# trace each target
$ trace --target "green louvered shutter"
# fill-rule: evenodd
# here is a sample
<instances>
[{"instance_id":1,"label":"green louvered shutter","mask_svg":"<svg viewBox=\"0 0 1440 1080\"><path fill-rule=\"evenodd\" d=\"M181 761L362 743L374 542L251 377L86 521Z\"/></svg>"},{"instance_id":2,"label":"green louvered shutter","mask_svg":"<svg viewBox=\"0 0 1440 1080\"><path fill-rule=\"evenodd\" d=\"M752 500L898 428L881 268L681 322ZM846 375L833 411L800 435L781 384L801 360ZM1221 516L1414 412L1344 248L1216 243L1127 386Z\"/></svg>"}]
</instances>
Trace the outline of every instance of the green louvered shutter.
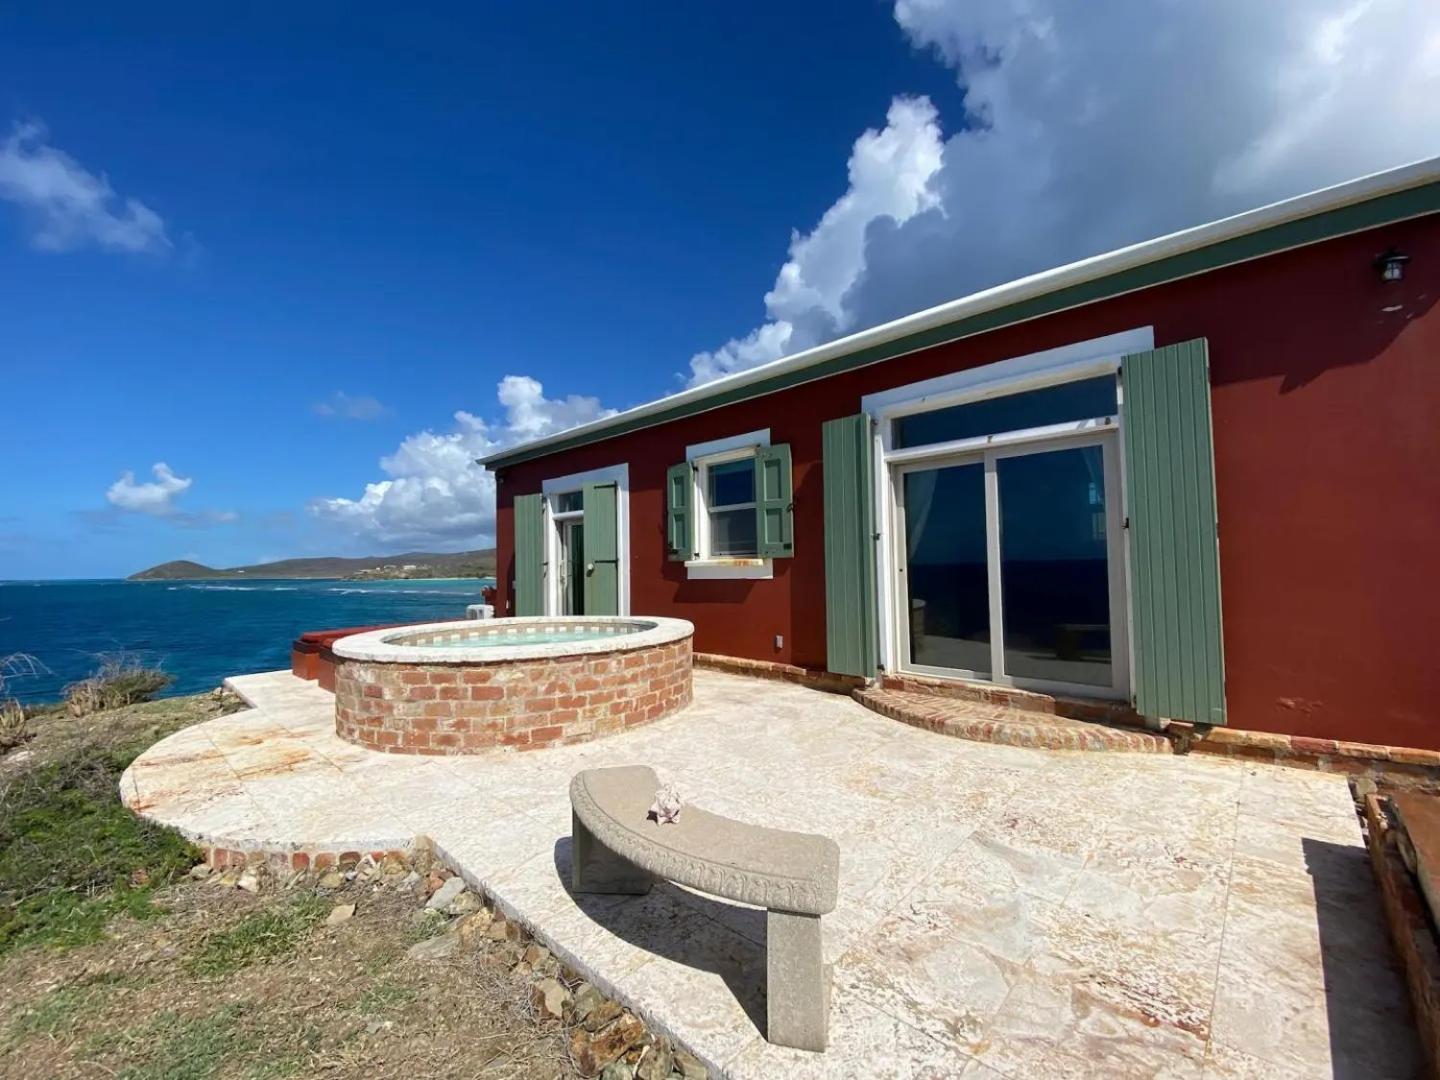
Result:
<instances>
[{"instance_id":1,"label":"green louvered shutter","mask_svg":"<svg viewBox=\"0 0 1440 1080\"><path fill-rule=\"evenodd\" d=\"M1122 425L1129 504L1127 540L1131 567L1135 668L1133 675L1137 711L1144 716L1218 725L1226 723L1220 604L1218 542L1207 342L1199 339L1124 357L1122 363Z\"/></svg>"},{"instance_id":2,"label":"green louvered shutter","mask_svg":"<svg viewBox=\"0 0 1440 1080\"><path fill-rule=\"evenodd\" d=\"M545 567L544 522L543 496L539 494L515 496L513 509L515 550L515 592L516 612L517 616L536 616L544 614Z\"/></svg>"},{"instance_id":3,"label":"green louvered shutter","mask_svg":"<svg viewBox=\"0 0 1440 1080\"><path fill-rule=\"evenodd\" d=\"M692 514L693 492L692 467L687 461L668 468L666 483L667 510L666 529L668 555L671 560L687 561L693 558L693 529Z\"/></svg>"},{"instance_id":4,"label":"green louvered shutter","mask_svg":"<svg viewBox=\"0 0 1440 1080\"><path fill-rule=\"evenodd\" d=\"M872 477L872 441L869 417L859 415L827 421L822 427L826 594L827 666L831 672L868 677L877 673L877 612Z\"/></svg>"},{"instance_id":5,"label":"green louvered shutter","mask_svg":"<svg viewBox=\"0 0 1440 1080\"><path fill-rule=\"evenodd\" d=\"M619 615L618 518L618 485L614 482L584 484L582 491L584 518L584 541L587 564L584 591L585 615Z\"/></svg>"},{"instance_id":6,"label":"green louvered shutter","mask_svg":"<svg viewBox=\"0 0 1440 1080\"><path fill-rule=\"evenodd\" d=\"M792 463L789 444L759 448L754 462L755 478L758 554L765 558L792 557L794 552Z\"/></svg>"}]
</instances>

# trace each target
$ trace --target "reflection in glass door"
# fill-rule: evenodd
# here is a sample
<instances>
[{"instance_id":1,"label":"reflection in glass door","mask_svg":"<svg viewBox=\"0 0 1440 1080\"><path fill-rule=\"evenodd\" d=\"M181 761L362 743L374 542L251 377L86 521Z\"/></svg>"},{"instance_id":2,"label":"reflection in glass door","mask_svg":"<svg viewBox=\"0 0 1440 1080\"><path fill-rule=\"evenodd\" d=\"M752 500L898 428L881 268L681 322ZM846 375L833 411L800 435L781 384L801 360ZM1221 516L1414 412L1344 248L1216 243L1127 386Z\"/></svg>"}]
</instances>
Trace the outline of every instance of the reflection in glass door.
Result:
<instances>
[{"instance_id":1,"label":"reflection in glass door","mask_svg":"<svg viewBox=\"0 0 1440 1080\"><path fill-rule=\"evenodd\" d=\"M1115 615L1124 611L1120 583L1123 572L1111 494L1115 486L1114 441L1102 436L979 452L896 468L900 662L909 670L1080 690L1123 691L1123 638L1116 639Z\"/></svg>"},{"instance_id":2,"label":"reflection in glass door","mask_svg":"<svg viewBox=\"0 0 1440 1080\"><path fill-rule=\"evenodd\" d=\"M1103 448L1098 443L1073 448L1000 456L995 464L1000 514L1000 556L1004 635L1004 671L1012 677L1108 687L1112 684L1108 538Z\"/></svg>"},{"instance_id":3,"label":"reflection in glass door","mask_svg":"<svg viewBox=\"0 0 1440 1080\"><path fill-rule=\"evenodd\" d=\"M987 560L984 463L971 463L903 472L905 548L901 571L908 584L907 604L908 624L901 629L907 636L909 663L923 667L959 670L981 676L991 673L991 640Z\"/></svg>"},{"instance_id":4,"label":"reflection in glass door","mask_svg":"<svg viewBox=\"0 0 1440 1080\"><path fill-rule=\"evenodd\" d=\"M584 532L583 517L559 522L561 580L560 585L561 615L575 616L584 614L584 587L585 575Z\"/></svg>"}]
</instances>

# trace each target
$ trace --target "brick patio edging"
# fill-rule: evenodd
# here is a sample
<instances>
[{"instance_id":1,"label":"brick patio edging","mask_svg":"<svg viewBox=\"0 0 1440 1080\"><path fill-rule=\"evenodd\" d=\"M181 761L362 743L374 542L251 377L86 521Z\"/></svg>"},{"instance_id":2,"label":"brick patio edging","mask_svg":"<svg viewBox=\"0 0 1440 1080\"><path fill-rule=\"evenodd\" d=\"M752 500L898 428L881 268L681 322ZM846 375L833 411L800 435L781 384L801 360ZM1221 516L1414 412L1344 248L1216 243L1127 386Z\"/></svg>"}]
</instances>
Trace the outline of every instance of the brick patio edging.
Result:
<instances>
[{"instance_id":1,"label":"brick patio edging","mask_svg":"<svg viewBox=\"0 0 1440 1080\"><path fill-rule=\"evenodd\" d=\"M361 851L350 849L314 847L297 850L277 848L260 842L247 849L210 845L191 841L201 854L202 861L214 869L241 868L249 866L262 865L276 873L348 869L358 866L367 856L377 864L392 858L409 864L415 854L411 849L392 848L383 850Z\"/></svg>"},{"instance_id":2,"label":"brick patio edging","mask_svg":"<svg viewBox=\"0 0 1440 1080\"><path fill-rule=\"evenodd\" d=\"M1428 1076L1440 1077L1440 950L1426 904L1399 851L1394 829L1382 801L1374 793L1366 796L1363 802L1370 854L1392 942L1404 973L1418 1033L1430 1067Z\"/></svg>"},{"instance_id":3,"label":"brick patio edging","mask_svg":"<svg viewBox=\"0 0 1440 1080\"><path fill-rule=\"evenodd\" d=\"M1199 736L1189 724L1171 723L1168 733L1177 743L1177 752L1203 753L1314 771L1339 773L1354 778L1364 778L1391 790L1440 791L1440 752L1414 748L1344 741L1217 727Z\"/></svg>"},{"instance_id":4,"label":"brick patio edging","mask_svg":"<svg viewBox=\"0 0 1440 1080\"><path fill-rule=\"evenodd\" d=\"M691 642L686 639L632 650L468 664L393 663L345 658L337 663L335 680L336 732L342 738L372 750L402 754L447 755L471 753L497 747L532 749L582 742L652 722L687 705L691 699Z\"/></svg>"},{"instance_id":5,"label":"brick patio edging","mask_svg":"<svg viewBox=\"0 0 1440 1080\"><path fill-rule=\"evenodd\" d=\"M860 677L836 674L784 663L697 652L693 655L695 666L731 674L791 683L825 692L848 695L866 685L867 680Z\"/></svg>"},{"instance_id":6,"label":"brick patio edging","mask_svg":"<svg viewBox=\"0 0 1440 1080\"><path fill-rule=\"evenodd\" d=\"M1111 749L1156 752L1155 739L1169 740L1176 753L1202 753L1313 771L1337 773L1370 781L1388 790L1422 790L1440 793L1440 751L1221 727L1200 730L1185 722L1171 722L1162 735L1143 728L1143 720L1126 704L1068 698L967 681L888 673L875 682L851 691L857 700L883 715L934 731L979 740L1050 749ZM1023 732L1014 723L992 730L982 721L949 723L942 709L909 709L907 716L894 715L894 707L878 707L876 688L1012 710L1093 723L1097 735L1082 737L1063 725Z\"/></svg>"}]
</instances>

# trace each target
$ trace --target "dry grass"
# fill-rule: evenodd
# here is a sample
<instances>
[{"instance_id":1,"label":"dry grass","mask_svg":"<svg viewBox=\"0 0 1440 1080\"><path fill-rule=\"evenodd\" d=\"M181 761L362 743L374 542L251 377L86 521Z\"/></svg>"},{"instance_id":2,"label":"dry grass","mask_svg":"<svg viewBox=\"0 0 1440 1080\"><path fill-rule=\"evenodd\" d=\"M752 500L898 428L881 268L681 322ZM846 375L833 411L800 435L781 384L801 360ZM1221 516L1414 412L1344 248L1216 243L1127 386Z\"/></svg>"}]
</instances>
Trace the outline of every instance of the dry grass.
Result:
<instances>
[{"instance_id":1,"label":"dry grass","mask_svg":"<svg viewBox=\"0 0 1440 1080\"><path fill-rule=\"evenodd\" d=\"M28 719L24 709L18 702L13 700L0 701L0 755L19 746L29 738L31 733Z\"/></svg>"},{"instance_id":2,"label":"dry grass","mask_svg":"<svg viewBox=\"0 0 1440 1080\"><path fill-rule=\"evenodd\" d=\"M67 686L65 690L65 704L71 716L82 717L98 712L150 701L173 683L174 677L160 670L143 666L139 662L121 655L105 658L99 669L90 677Z\"/></svg>"}]
</instances>

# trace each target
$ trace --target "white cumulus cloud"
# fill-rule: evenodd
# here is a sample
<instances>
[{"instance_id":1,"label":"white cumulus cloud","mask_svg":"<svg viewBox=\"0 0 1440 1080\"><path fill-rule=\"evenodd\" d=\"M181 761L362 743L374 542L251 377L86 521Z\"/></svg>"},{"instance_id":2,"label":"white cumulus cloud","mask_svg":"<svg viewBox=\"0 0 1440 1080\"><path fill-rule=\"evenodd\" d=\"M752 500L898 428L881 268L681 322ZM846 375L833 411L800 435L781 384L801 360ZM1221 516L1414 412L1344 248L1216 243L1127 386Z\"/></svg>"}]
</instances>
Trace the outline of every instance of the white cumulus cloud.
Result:
<instances>
[{"instance_id":1,"label":"white cumulus cloud","mask_svg":"<svg viewBox=\"0 0 1440 1080\"><path fill-rule=\"evenodd\" d=\"M114 523L119 515L132 513L152 516L184 528L202 528L233 523L239 520L239 514L233 510L209 509L190 511L180 509L176 500L193 486L193 478L178 476L165 462L157 462L152 467L153 480L138 482L133 471L127 470L106 490L106 497L111 509L95 512L86 511L84 515L99 524Z\"/></svg>"},{"instance_id":2,"label":"white cumulus cloud","mask_svg":"<svg viewBox=\"0 0 1440 1080\"><path fill-rule=\"evenodd\" d=\"M885 217L900 223L939 204L930 183L942 164L942 139L936 111L928 98L896 98L889 107L885 128L866 130L854 143L848 166L849 188L808 234L793 233L788 257L765 301L768 321L753 331L713 351L699 353L690 360L692 386L831 339L846 328L845 296L863 269L866 232L872 222Z\"/></svg>"},{"instance_id":3,"label":"white cumulus cloud","mask_svg":"<svg viewBox=\"0 0 1440 1080\"><path fill-rule=\"evenodd\" d=\"M354 536L390 544L420 547L478 546L489 543L494 536L495 488L493 476L474 461L508 445L537 438L613 414L595 398L572 395L561 399L546 399L542 384L529 376L507 376L497 385L497 398L503 409L503 420L493 426L472 412L455 412L453 429L443 432L423 431L406 437L395 451L378 463L385 477L367 484L359 498L327 497L312 501L311 510L317 517L338 526Z\"/></svg>"},{"instance_id":4,"label":"white cumulus cloud","mask_svg":"<svg viewBox=\"0 0 1440 1080\"><path fill-rule=\"evenodd\" d=\"M158 253L171 249L164 221L156 212L135 198L118 196L104 175L92 173L68 154L48 144L45 127L35 122L17 123L9 137L0 142L0 198L18 206L27 225L31 245L39 250L59 252L94 246L108 251Z\"/></svg>"},{"instance_id":5,"label":"white cumulus cloud","mask_svg":"<svg viewBox=\"0 0 1440 1080\"><path fill-rule=\"evenodd\" d=\"M152 466L153 481L137 482L133 471L127 470L109 488L106 493L107 502L118 509L160 516L169 515L174 509L173 500L192 486L193 479L178 477L165 462L159 462Z\"/></svg>"},{"instance_id":6,"label":"white cumulus cloud","mask_svg":"<svg viewBox=\"0 0 1440 1080\"><path fill-rule=\"evenodd\" d=\"M942 140L935 108L926 99L895 98L884 131L863 134L851 155L849 188L809 234L792 237L789 260L765 300L768 319L755 330L691 360L692 383L703 382L1012 278L1440 152L1440 5L1431 0L1212 0L1201 3L1141 0L897 0L894 16L909 40L952 69L965 93L965 114L942 119L951 134Z\"/></svg>"}]
</instances>

